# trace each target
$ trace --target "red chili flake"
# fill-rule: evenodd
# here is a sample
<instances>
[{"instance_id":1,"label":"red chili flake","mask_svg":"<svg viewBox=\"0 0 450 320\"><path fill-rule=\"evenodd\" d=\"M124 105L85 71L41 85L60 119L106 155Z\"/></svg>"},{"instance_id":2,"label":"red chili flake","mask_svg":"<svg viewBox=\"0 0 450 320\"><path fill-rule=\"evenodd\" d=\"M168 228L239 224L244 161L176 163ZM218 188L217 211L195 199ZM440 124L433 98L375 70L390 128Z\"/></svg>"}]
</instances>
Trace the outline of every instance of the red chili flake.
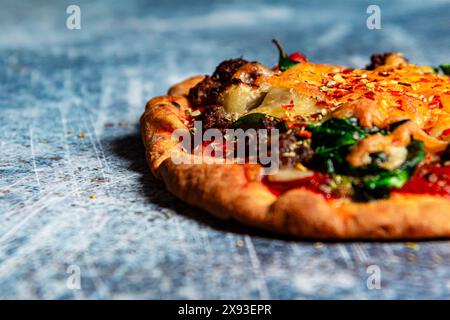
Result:
<instances>
[{"instance_id":1,"label":"red chili flake","mask_svg":"<svg viewBox=\"0 0 450 320\"><path fill-rule=\"evenodd\" d=\"M441 109L443 108L443 106L440 100L440 97L438 96L434 96L430 103L429 104L429 108L432 109L438 108Z\"/></svg>"},{"instance_id":2,"label":"red chili flake","mask_svg":"<svg viewBox=\"0 0 450 320\"><path fill-rule=\"evenodd\" d=\"M373 100L375 100L376 94L375 96L375 92L370 91L368 92L367 92L363 95L367 98Z\"/></svg>"},{"instance_id":3,"label":"red chili flake","mask_svg":"<svg viewBox=\"0 0 450 320\"><path fill-rule=\"evenodd\" d=\"M320 101L319 100L316 104L316 106L321 107L328 107L329 105L330 104L323 100Z\"/></svg>"},{"instance_id":4,"label":"red chili flake","mask_svg":"<svg viewBox=\"0 0 450 320\"><path fill-rule=\"evenodd\" d=\"M294 122L290 122L289 124L288 122L288 127L291 128L295 128L302 129L308 125L305 123Z\"/></svg>"},{"instance_id":5,"label":"red chili flake","mask_svg":"<svg viewBox=\"0 0 450 320\"><path fill-rule=\"evenodd\" d=\"M301 137L307 138L307 139L311 138L312 135L311 132L304 130L305 131L301 131L297 134Z\"/></svg>"},{"instance_id":6,"label":"red chili flake","mask_svg":"<svg viewBox=\"0 0 450 320\"><path fill-rule=\"evenodd\" d=\"M431 160L431 155L427 153L426 156L426 160L429 161Z\"/></svg>"},{"instance_id":7,"label":"red chili flake","mask_svg":"<svg viewBox=\"0 0 450 320\"><path fill-rule=\"evenodd\" d=\"M343 90L336 90L333 92L329 93L329 94L332 98L336 98L335 99L346 95L347 93L347 91Z\"/></svg>"},{"instance_id":8,"label":"red chili flake","mask_svg":"<svg viewBox=\"0 0 450 320\"><path fill-rule=\"evenodd\" d=\"M341 72L345 74L346 74L350 73L354 71L354 69L350 68L348 69L346 69Z\"/></svg>"},{"instance_id":9,"label":"red chili flake","mask_svg":"<svg viewBox=\"0 0 450 320\"><path fill-rule=\"evenodd\" d=\"M400 111L405 111L403 104L403 100L400 99L395 102L398 104L398 109L402 110Z\"/></svg>"},{"instance_id":10,"label":"red chili flake","mask_svg":"<svg viewBox=\"0 0 450 320\"><path fill-rule=\"evenodd\" d=\"M354 86L354 90L357 90L366 89L366 85L364 84L356 84L358 85Z\"/></svg>"},{"instance_id":11,"label":"red chili flake","mask_svg":"<svg viewBox=\"0 0 450 320\"><path fill-rule=\"evenodd\" d=\"M284 110L290 111L294 108L295 104L294 106L294 102L292 99L289 104L281 106L281 108L286 109Z\"/></svg>"},{"instance_id":12,"label":"red chili flake","mask_svg":"<svg viewBox=\"0 0 450 320\"><path fill-rule=\"evenodd\" d=\"M441 133L443 134L441 135L446 136L450 135L450 128L445 130Z\"/></svg>"},{"instance_id":13,"label":"red chili flake","mask_svg":"<svg viewBox=\"0 0 450 320\"><path fill-rule=\"evenodd\" d=\"M345 90L350 90L354 88L354 86L349 84L340 84L339 83L338 88Z\"/></svg>"},{"instance_id":14,"label":"red chili flake","mask_svg":"<svg viewBox=\"0 0 450 320\"><path fill-rule=\"evenodd\" d=\"M391 95L399 97L397 96L401 96L401 92L392 90L388 90L388 91Z\"/></svg>"}]
</instances>

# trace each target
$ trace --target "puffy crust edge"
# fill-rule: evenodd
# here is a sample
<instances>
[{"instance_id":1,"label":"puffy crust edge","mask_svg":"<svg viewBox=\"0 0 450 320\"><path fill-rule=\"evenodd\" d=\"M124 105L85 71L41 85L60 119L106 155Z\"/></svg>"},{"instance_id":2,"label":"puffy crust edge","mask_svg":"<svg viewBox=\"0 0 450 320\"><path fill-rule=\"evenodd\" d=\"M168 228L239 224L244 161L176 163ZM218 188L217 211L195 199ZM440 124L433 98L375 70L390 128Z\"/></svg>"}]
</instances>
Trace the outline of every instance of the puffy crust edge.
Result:
<instances>
[{"instance_id":1,"label":"puffy crust edge","mask_svg":"<svg viewBox=\"0 0 450 320\"><path fill-rule=\"evenodd\" d=\"M314 239L377 239L384 240L440 238L450 237L450 199L425 195L406 195L394 194L390 199L373 201L366 203L356 203L349 200L325 200L321 195L302 189L294 189L278 197L274 196L265 185L261 183L260 168L256 165L218 164L175 164L170 157L172 148L177 144L171 138L171 133L177 129L186 129L183 119L185 110L190 107L187 98L188 90L203 78L199 76L185 80L169 89L169 95L154 98L149 101L141 118L141 131L146 151L147 160L154 175L163 180L168 190L185 202L203 209L220 218L232 218L253 226L296 237Z\"/></svg>"}]
</instances>

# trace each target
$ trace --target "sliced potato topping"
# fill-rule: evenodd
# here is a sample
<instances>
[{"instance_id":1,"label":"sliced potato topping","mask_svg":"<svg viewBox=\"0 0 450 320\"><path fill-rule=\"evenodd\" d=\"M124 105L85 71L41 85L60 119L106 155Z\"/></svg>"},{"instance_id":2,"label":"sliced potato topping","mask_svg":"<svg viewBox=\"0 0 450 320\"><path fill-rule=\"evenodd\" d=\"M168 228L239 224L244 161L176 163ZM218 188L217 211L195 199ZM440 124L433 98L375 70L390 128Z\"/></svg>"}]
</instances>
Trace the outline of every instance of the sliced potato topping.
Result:
<instances>
[{"instance_id":1,"label":"sliced potato topping","mask_svg":"<svg viewBox=\"0 0 450 320\"><path fill-rule=\"evenodd\" d=\"M292 89L272 87L268 92L261 105L250 111L252 112L263 113L280 118L300 115L303 116L307 116L320 111L315 100L309 97L307 97Z\"/></svg>"},{"instance_id":2,"label":"sliced potato topping","mask_svg":"<svg viewBox=\"0 0 450 320\"><path fill-rule=\"evenodd\" d=\"M314 175L313 171L304 171L293 168L287 168L285 169L280 169L277 173L268 176L268 180L271 182L285 182L297 180L310 177Z\"/></svg>"},{"instance_id":3,"label":"sliced potato topping","mask_svg":"<svg viewBox=\"0 0 450 320\"><path fill-rule=\"evenodd\" d=\"M273 75L273 71L257 63L249 63L244 65L235 72L232 77L232 84L223 91L219 98L219 102L223 103L224 107L227 112L232 112L240 114L243 114L259 105L262 101L269 88L268 84L264 82L264 78Z\"/></svg>"},{"instance_id":4,"label":"sliced potato topping","mask_svg":"<svg viewBox=\"0 0 450 320\"><path fill-rule=\"evenodd\" d=\"M264 97L265 93L262 88L255 88L247 84L243 83L232 85L226 90L222 93L221 98L224 107L227 112L234 113L243 114L260 104Z\"/></svg>"}]
</instances>

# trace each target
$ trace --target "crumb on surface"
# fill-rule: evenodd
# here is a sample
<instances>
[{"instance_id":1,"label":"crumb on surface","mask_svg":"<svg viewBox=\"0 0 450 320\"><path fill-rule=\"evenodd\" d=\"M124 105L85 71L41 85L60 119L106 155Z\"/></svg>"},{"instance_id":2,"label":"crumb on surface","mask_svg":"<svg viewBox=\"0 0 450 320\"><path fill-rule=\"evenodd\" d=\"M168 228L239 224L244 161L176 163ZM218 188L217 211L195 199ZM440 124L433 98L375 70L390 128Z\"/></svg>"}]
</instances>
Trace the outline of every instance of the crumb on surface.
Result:
<instances>
[{"instance_id":1,"label":"crumb on surface","mask_svg":"<svg viewBox=\"0 0 450 320\"><path fill-rule=\"evenodd\" d=\"M407 259L409 262L413 262L415 261L417 257L415 253L408 253L407 255Z\"/></svg>"},{"instance_id":2,"label":"crumb on surface","mask_svg":"<svg viewBox=\"0 0 450 320\"><path fill-rule=\"evenodd\" d=\"M403 245L407 248L413 250L419 250L420 248L419 244L418 244L414 242L407 242Z\"/></svg>"},{"instance_id":3,"label":"crumb on surface","mask_svg":"<svg viewBox=\"0 0 450 320\"><path fill-rule=\"evenodd\" d=\"M323 247L324 246L322 242L316 242L313 244L314 248L318 249Z\"/></svg>"}]
</instances>

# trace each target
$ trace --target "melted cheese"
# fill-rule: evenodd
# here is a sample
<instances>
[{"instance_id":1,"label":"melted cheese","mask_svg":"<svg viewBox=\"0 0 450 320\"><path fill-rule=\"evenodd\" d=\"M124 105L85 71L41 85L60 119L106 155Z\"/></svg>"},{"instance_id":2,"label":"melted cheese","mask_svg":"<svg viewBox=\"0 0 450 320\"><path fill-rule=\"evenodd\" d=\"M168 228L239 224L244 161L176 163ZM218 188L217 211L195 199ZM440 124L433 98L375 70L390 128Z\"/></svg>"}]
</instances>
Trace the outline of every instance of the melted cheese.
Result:
<instances>
[{"instance_id":1,"label":"melted cheese","mask_svg":"<svg viewBox=\"0 0 450 320\"><path fill-rule=\"evenodd\" d=\"M435 74L431 68L414 66L410 64L397 66L381 66L372 71L356 69L351 70L340 67L309 63L301 63L280 74L259 80L269 84L273 88L283 88L293 91L295 107L289 112L285 112L285 116L299 115L304 116L304 108L296 104L307 104L307 113L320 112L324 110L332 112L334 117L347 117L354 116L359 118L362 125L383 127L392 122L401 119L411 119L423 130L435 137L440 137L450 124L450 77ZM279 105L273 104L271 112L269 104L263 102L265 112L278 116L282 115ZM315 108L311 106L311 101L315 103Z\"/></svg>"}]
</instances>

